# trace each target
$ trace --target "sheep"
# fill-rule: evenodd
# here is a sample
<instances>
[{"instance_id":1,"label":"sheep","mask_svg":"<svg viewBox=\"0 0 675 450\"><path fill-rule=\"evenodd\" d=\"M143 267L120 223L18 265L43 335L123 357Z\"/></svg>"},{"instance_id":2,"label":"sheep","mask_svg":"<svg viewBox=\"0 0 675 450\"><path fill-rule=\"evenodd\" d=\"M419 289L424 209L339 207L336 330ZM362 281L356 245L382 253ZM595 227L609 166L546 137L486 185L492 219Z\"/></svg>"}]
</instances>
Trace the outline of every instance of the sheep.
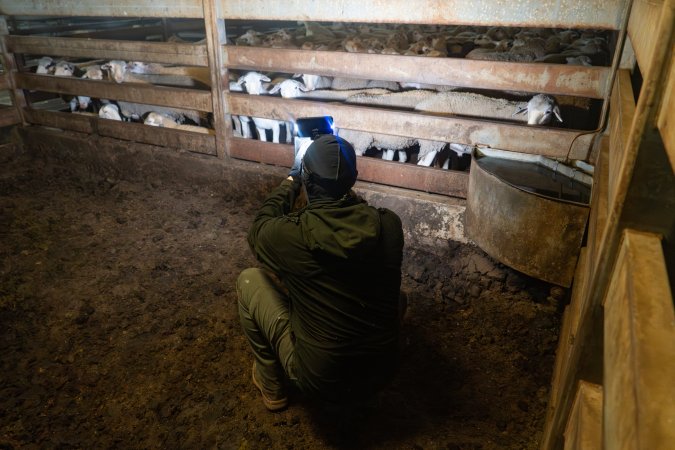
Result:
<instances>
[{"instance_id":1,"label":"sheep","mask_svg":"<svg viewBox=\"0 0 675 450\"><path fill-rule=\"evenodd\" d=\"M183 66L165 66L161 64L153 63L147 63L135 61L127 64L127 70L135 74L153 76L159 76L158 82L168 84L174 84L184 86L194 86L194 80L210 87L211 81L209 69L205 67Z\"/></svg>"},{"instance_id":2,"label":"sheep","mask_svg":"<svg viewBox=\"0 0 675 450\"><path fill-rule=\"evenodd\" d=\"M332 77L318 75L308 74L294 74L293 77L296 78L302 78L304 85L308 91L311 91L319 89L332 88Z\"/></svg>"},{"instance_id":3,"label":"sheep","mask_svg":"<svg viewBox=\"0 0 675 450\"><path fill-rule=\"evenodd\" d=\"M149 112L156 112L170 117L178 123L182 123L187 119L188 119L197 124L199 124L205 121L206 117L204 112L185 109L172 108L145 104L127 102L125 101L118 101L119 111L122 116L135 120L139 120Z\"/></svg>"},{"instance_id":4,"label":"sheep","mask_svg":"<svg viewBox=\"0 0 675 450\"><path fill-rule=\"evenodd\" d=\"M152 111L145 117L144 124L151 126L163 127L206 134L214 134L213 130L204 127L177 123L174 119L165 114Z\"/></svg>"},{"instance_id":5,"label":"sheep","mask_svg":"<svg viewBox=\"0 0 675 450\"><path fill-rule=\"evenodd\" d=\"M553 120L554 116L558 121L563 122L558 104L554 98L550 96L542 94L537 94L530 99L526 107L517 111L516 114L527 111L528 115L527 125L544 125L549 123Z\"/></svg>"},{"instance_id":6,"label":"sheep","mask_svg":"<svg viewBox=\"0 0 675 450\"><path fill-rule=\"evenodd\" d=\"M247 72L246 74L240 77L237 82L238 86L245 85L246 92L252 95L259 95L267 93L263 86L262 82L271 82L271 79L265 75L257 72Z\"/></svg>"},{"instance_id":7,"label":"sheep","mask_svg":"<svg viewBox=\"0 0 675 450\"><path fill-rule=\"evenodd\" d=\"M522 106L522 102L516 102L504 99L484 96L479 94L463 92L449 92L433 93L413 107L419 111L457 115L466 115L468 111L473 116L484 118L525 121L529 124L545 125L551 122L554 117L562 122L559 108L554 98L543 94L538 94L531 98L526 106ZM527 119L514 119L514 115L527 111ZM385 99L380 99L379 104L388 104ZM391 93L390 97L396 97L397 93Z\"/></svg>"},{"instance_id":8,"label":"sheep","mask_svg":"<svg viewBox=\"0 0 675 450\"><path fill-rule=\"evenodd\" d=\"M54 67L54 75L56 76L69 77L75 75L75 65L71 63L64 60L60 60Z\"/></svg>"},{"instance_id":9,"label":"sheep","mask_svg":"<svg viewBox=\"0 0 675 450\"><path fill-rule=\"evenodd\" d=\"M103 80L103 72L100 65L93 65L87 66L82 69L84 72L81 77L82 79ZM85 96L77 96L77 99L80 110L86 110L92 102L91 97Z\"/></svg>"},{"instance_id":10,"label":"sheep","mask_svg":"<svg viewBox=\"0 0 675 450\"><path fill-rule=\"evenodd\" d=\"M101 68L109 72L111 78L117 83L127 83L131 82L147 84L155 83L162 84L193 87L198 82L210 85L210 76L207 72L208 69L193 67L166 67L156 64L148 64L137 62L133 62L129 63L121 60L112 60L107 63L102 65Z\"/></svg>"},{"instance_id":11,"label":"sheep","mask_svg":"<svg viewBox=\"0 0 675 450\"><path fill-rule=\"evenodd\" d=\"M269 94L275 94L279 92L283 98L294 98L301 97L303 93L309 91L302 82L295 80L291 79L287 79L277 83L269 90Z\"/></svg>"},{"instance_id":12,"label":"sheep","mask_svg":"<svg viewBox=\"0 0 675 450\"><path fill-rule=\"evenodd\" d=\"M52 74L54 71L54 66L55 64L52 58L48 56L43 56L38 60L38 64L36 70L36 74Z\"/></svg>"},{"instance_id":13,"label":"sheep","mask_svg":"<svg viewBox=\"0 0 675 450\"><path fill-rule=\"evenodd\" d=\"M261 33L257 32L252 29L248 29L244 34L240 36L235 39L235 44L240 45L257 46L262 44L264 35Z\"/></svg>"},{"instance_id":14,"label":"sheep","mask_svg":"<svg viewBox=\"0 0 675 450\"><path fill-rule=\"evenodd\" d=\"M121 121L124 120L120 114L118 106L112 103L110 103L103 106L99 111L99 117L105 119Z\"/></svg>"},{"instance_id":15,"label":"sheep","mask_svg":"<svg viewBox=\"0 0 675 450\"><path fill-rule=\"evenodd\" d=\"M252 95L259 95L268 93L262 83L263 81L267 82L271 82L270 78L257 72L249 72L239 78L236 84L240 86L244 84L247 92ZM266 130L272 130L273 137L272 142L279 143L280 131L280 127L283 122L272 119L260 118L254 117L252 119L256 127L260 140L266 141ZM292 140L290 130L293 128L286 123L286 140L289 144ZM239 116L242 123L242 129L249 125L251 118L244 118L244 116Z\"/></svg>"},{"instance_id":16,"label":"sheep","mask_svg":"<svg viewBox=\"0 0 675 450\"><path fill-rule=\"evenodd\" d=\"M239 137L250 138L252 137L250 130L248 126L248 121L246 121L246 127L242 126L242 120L240 116L236 115L231 115L231 119L234 127L234 135ZM229 92L243 92L243 86L236 81L231 79L229 82ZM234 75L230 73L230 79Z\"/></svg>"}]
</instances>

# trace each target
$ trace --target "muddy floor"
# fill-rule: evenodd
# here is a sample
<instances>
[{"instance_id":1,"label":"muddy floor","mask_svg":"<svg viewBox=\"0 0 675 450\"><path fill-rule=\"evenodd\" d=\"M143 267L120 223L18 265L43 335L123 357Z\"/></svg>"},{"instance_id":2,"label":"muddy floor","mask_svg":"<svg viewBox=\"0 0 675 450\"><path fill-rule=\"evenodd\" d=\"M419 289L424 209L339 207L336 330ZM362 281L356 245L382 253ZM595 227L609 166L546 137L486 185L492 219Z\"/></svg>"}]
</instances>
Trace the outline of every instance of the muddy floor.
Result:
<instances>
[{"instance_id":1,"label":"muddy floor","mask_svg":"<svg viewBox=\"0 0 675 450\"><path fill-rule=\"evenodd\" d=\"M127 180L96 175L81 168L21 157L0 164L0 449L96 448L191 449L307 449L340 448L402 449L535 449L541 436L560 321L560 309L567 292L500 266L475 247L450 242L436 253L408 247L405 251L403 288L410 293L400 368L392 384L359 411L337 412L324 410L293 394L291 407L280 413L267 413L249 379L252 358L238 323L235 282L240 270L256 265L244 238L260 200L175 180Z\"/></svg>"}]
</instances>

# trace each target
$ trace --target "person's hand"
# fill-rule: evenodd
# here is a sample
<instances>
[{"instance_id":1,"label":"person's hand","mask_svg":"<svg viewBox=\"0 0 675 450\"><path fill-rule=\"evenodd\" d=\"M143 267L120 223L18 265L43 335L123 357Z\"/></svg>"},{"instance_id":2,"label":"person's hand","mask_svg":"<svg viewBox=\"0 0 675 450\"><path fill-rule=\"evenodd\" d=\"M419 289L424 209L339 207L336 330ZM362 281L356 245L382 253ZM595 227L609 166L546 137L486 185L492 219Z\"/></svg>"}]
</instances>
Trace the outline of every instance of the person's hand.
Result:
<instances>
[{"instance_id":1,"label":"person's hand","mask_svg":"<svg viewBox=\"0 0 675 450\"><path fill-rule=\"evenodd\" d=\"M313 141L307 139L307 142L304 142L300 148L299 148L294 160L293 166L291 168L288 175L295 178L299 178L301 174L302 164L302 160L307 150Z\"/></svg>"},{"instance_id":2,"label":"person's hand","mask_svg":"<svg viewBox=\"0 0 675 450\"><path fill-rule=\"evenodd\" d=\"M302 157L299 151L298 153L295 157L293 165L288 173L289 177L293 177L295 178L300 177L301 173L302 165Z\"/></svg>"}]
</instances>

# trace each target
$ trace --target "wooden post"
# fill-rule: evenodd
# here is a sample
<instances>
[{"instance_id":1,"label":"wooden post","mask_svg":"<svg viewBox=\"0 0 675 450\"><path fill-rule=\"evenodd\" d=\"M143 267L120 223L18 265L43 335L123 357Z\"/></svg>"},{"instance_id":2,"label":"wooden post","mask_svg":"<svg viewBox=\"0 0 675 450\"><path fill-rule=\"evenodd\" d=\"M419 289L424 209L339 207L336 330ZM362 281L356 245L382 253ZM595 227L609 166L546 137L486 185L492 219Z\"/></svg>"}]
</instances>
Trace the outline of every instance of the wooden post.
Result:
<instances>
[{"instance_id":1,"label":"wooden post","mask_svg":"<svg viewBox=\"0 0 675 450\"><path fill-rule=\"evenodd\" d=\"M223 46L226 42L226 36L224 19L220 19L219 8L220 3L216 0L203 0L204 20L206 33L208 58L211 75L214 124L216 136L216 145L218 157L222 159L229 155L229 145L231 136L230 117L225 112L224 97L228 84L226 84L228 77L227 70L223 62Z\"/></svg>"},{"instance_id":2,"label":"wooden post","mask_svg":"<svg viewBox=\"0 0 675 450\"><path fill-rule=\"evenodd\" d=\"M13 54L7 52L6 41L5 37L9 34L6 17L1 15L0 20L0 36L2 56L6 75L8 77L11 93L12 104L16 110L18 115L21 119L21 123L26 124L26 122L23 114L23 110L27 105L24 93L22 89L17 89L15 84L14 75L17 71L17 65Z\"/></svg>"}]
</instances>

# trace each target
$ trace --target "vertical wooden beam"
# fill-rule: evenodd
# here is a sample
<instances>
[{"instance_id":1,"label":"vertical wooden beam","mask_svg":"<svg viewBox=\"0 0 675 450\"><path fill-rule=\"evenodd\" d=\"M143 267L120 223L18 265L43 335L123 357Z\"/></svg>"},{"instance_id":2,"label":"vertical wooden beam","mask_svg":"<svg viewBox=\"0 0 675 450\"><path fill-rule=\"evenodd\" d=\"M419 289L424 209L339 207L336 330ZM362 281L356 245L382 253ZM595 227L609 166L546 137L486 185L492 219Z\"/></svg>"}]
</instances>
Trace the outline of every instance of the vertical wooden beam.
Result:
<instances>
[{"instance_id":1,"label":"vertical wooden beam","mask_svg":"<svg viewBox=\"0 0 675 450\"><path fill-rule=\"evenodd\" d=\"M226 43L226 36L224 19L219 18L220 2L216 0L203 0L203 6L209 64L211 76L214 125L216 136L216 145L218 157L222 159L229 154L229 144L231 136L230 117L225 114L224 93L228 77L227 70L223 62L222 46Z\"/></svg>"},{"instance_id":2,"label":"vertical wooden beam","mask_svg":"<svg viewBox=\"0 0 675 450\"><path fill-rule=\"evenodd\" d=\"M11 90L11 95L12 103L23 124L27 124L23 114L23 108L27 105L24 93L22 89L17 89L15 84L14 75L17 71L17 64L14 55L7 52L6 42L5 38L9 33L6 16L0 16L0 43L4 68L8 76Z\"/></svg>"},{"instance_id":3,"label":"vertical wooden beam","mask_svg":"<svg viewBox=\"0 0 675 450\"><path fill-rule=\"evenodd\" d=\"M605 392L603 433L605 449L671 449L675 440L675 392L673 388L675 373L675 315L660 235L633 230L629 228L624 230L623 239L604 305L605 313L604 385Z\"/></svg>"}]
</instances>

